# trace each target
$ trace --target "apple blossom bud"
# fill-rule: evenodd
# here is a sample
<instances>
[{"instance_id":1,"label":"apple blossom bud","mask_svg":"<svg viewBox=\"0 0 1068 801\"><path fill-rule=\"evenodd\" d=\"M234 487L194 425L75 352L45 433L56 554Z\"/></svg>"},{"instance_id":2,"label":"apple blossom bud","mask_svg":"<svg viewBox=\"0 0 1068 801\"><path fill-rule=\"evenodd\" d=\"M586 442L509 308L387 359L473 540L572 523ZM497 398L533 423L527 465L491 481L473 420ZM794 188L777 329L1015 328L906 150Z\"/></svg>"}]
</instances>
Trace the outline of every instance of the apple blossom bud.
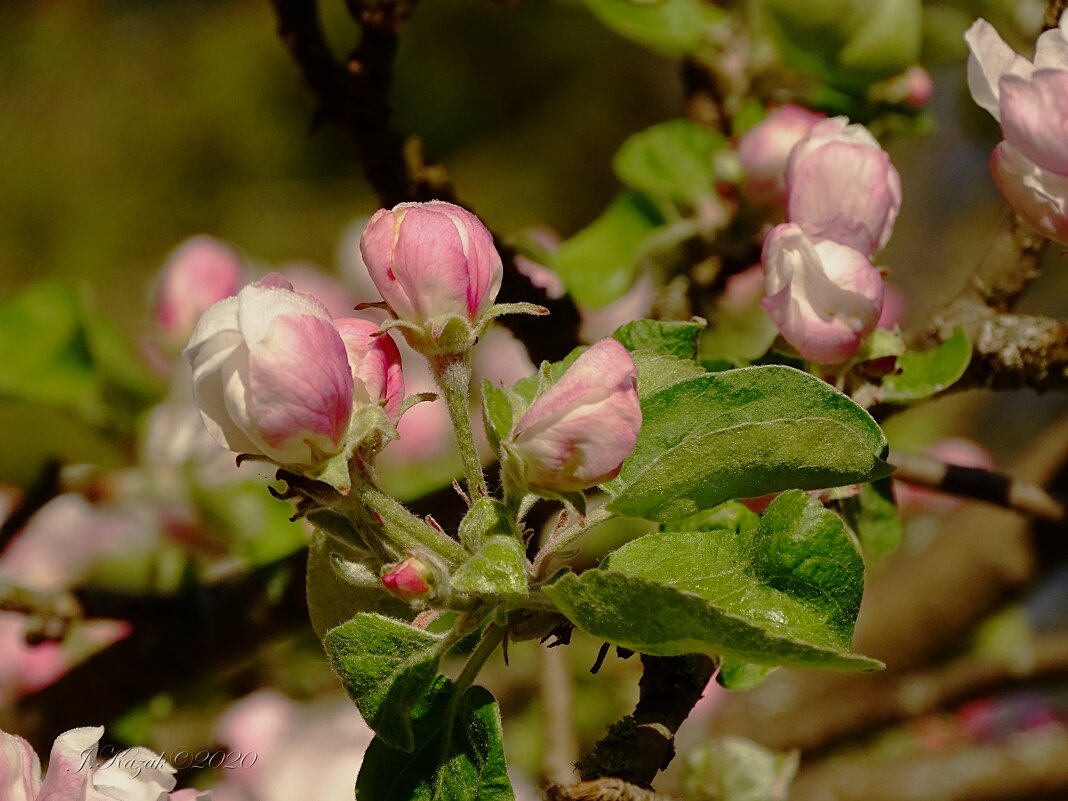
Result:
<instances>
[{"instance_id":1,"label":"apple blossom bud","mask_svg":"<svg viewBox=\"0 0 1068 801\"><path fill-rule=\"evenodd\" d=\"M477 217L459 206L443 201L431 201L426 203L400 203L391 210L381 209L371 218L361 238L360 248L370 276L397 318L418 325L455 316L473 323L493 304L503 278L503 265L490 233Z\"/></svg>"},{"instance_id":2,"label":"apple blossom bud","mask_svg":"<svg viewBox=\"0 0 1068 801\"><path fill-rule=\"evenodd\" d=\"M214 303L237 293L241 278L241 261L237 253L221 242L209 236L202 235L187 239L172 252L164 265L157 294L155 316L157 324L169 340L178 345L185 342L202 314Z\"/></svg>"},{"instance_id":3,"label":"apple blossom bud","mask_svg":"<svg viewBox=\"0 0 1068 801\"><path fill-rule=\"evenodd\" d=\"M379 333L379 326L369 321L356 318L341 318L334 321L346 349L354 380L354 404L358 406L382 403L388 416L394 421L398 419L404 395L404 386L401 365L401 355L395 342L388 333Z\"/></svg>"},{"instance_id":4,"label":"apple blossom bud","mask_svg":"<svg viewBox=\"0 0 1068 801\"><path fill-rule=\"evenodd\" d=\"M1044 32L1038 39L1034 63L1014 52L986 20L978 19L964 36L971 51L968 69L968 85L975 102L988 111L1001 123L1004 138L992 154L991 167L996 182L1012 208L1041 234L1059 243L1068 245L1068 140L1065 135L1068 124L1068 25L1068 13L1064 13L1057 28Z\"/></svg>"},{"instance_id":5,"label":"apple blossom bud","mask_svg":"<svg viewBox=\"0 0 1068 801\"><path fill-rule=\"evenodd\" d=\"M637 393L637 372L630 353L614 339L604 339L594 344L579 357L555 384L533 402L516 424L510 436L509 448L522 466L523 478L530 487L553 492L573 492L605 482L618 475L623 461L634 449L642 419Z\"/></svg>"},{"instance_id":6,"label":"apple blossom bud","mask_svg":"<svg viewBox=\"0 0 1068 801\"><path fill-rule=\"evenodd\" d=\"M353 406L353 374L344 344L325 307L315 299L293 291L289 282L276 273L243 288L237 296L215 303L201 318L184 353L193 368L194 397L204 423L218 442L236 452L265 456L283 465L314 465L341 451Z\"/></svg>"},{"instance_id":7,"label":"apple blossom bud","mask_svg":"<svg viewBox=\"0 0 1068 801\"><path fill-rule=\"evenodd\" d=\"M771 110L765 119L746 133L738 143L737 154L744 171L744 176L741 186L742 190L751 200L768 205L781 205L785 198L785 170L792 148L808 135L815 124L825 117L798 105L788 104Z\"/></svg>"},{"instance_id":8,"label":"apple blossom bud","mask_svg":"<svg viewBox=\"0 0 1068 801\"><path fill-rule=\"evenodd\" d=\"M434 582L434 571L416 556L411 556L384 569L381 577L381 581L384 587L397 597L409 601L428 597L432 593Z\"/></svg>"},{"instance_id":9,"label":"apple blossom bud","mask_svg":"<svg viewBox=\"0 0 1068 801\"><path fill-rule=\"evenodd\" d=\"M851 124L842 116L815 123L808 137L796 145L790 156L786 170L787 220L800 225L809 237L829 239L867 255L882 249L889 240L901 205L902 191L898 173L876 140L863 126Z\"/></svg>"},{"instance_id":10,"label":"apple blossom bud","mask_svg":"<svg viewBox=\"0 0 1068 801\"><path fill-rule=\"evenodd\" d=\"M832 241L810 239L800 226L791 223L777 226L765 240L763 252L767 297L761 302L785 338L805 359L824 364L840 363L855 354L861 343L877 326L883 302L883 282L879 273L862 253Z\"/></svg>"}]
</instances>

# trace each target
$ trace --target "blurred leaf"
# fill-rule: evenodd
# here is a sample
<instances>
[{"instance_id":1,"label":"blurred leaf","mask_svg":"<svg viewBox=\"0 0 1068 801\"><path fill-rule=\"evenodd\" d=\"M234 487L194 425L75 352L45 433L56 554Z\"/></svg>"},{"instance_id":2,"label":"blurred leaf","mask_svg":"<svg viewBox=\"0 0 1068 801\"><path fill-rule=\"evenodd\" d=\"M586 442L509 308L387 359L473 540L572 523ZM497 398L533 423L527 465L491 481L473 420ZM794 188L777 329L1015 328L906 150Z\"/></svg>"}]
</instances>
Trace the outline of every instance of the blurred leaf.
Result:
<instances>
[{"instance_id":1,"label":"blurred leaf","mask_svg":"<svg viewBox=\"0 0 1068 801\"><path fill-rule=\"evenodd\" d=\"M364 756L356 784L356 797L361 801L515 801L506 769L500 715L494 698L485 688L469 687L459 699L454 699L455 690L448 678L439 677L427 695L414 711L412 721L416 747L412 753L397 751L376 735Z\"/></svg>"},{"instance_id":2,"label":"blurred leaf","mask_svg":"<svg viewBox=\"0 0 1068 801\"><path fill-rule=\"evenodd\" d=\"M324 640L326 652L346 691L355 703L365 721L376 732L376 739L391 748L410 753L417 747L412 725L412 711L434 682L445 639L391 618L374 614L360 613L347 622L329 631Z\"/></svg>"},{"instance_id":3,"label":"blurred leaf","mask_svg":"<svg viewBox=\"0 0 1068 801\"><path fill-rule=\"evenodd\" d=\"M135 415L161 396L161 389L138 357L110 325L97 314L74 285L57 281L46 281L30 285L22 293L0 304L0 394L19 400L52 406L73 412L90 425L101 427L117 425L124 430L133 430Z\"/></svg>"},{"instance_id":4,"label":"blurred leaf","mask_svg":"<svg viewBox=\"0 0 1068 801\"><path fill-rule=\"evenodd\" d=\"M689 321L674 321L636 320L625 324L616 330L612 336L631 352L641 349L653 351L660 354L691 360L696 358L698 339L706 324L701 318L695 318Z\"/></svg>"},{"instance_id":5,"label":"blurred leaf","mask_svg":"<svg viewBox=\"0 0 1068 801\"><path fill-rule=\"evenodd\" d=\"M543 379L542 374L547 364L547 377L552 384L558 381L563 374L578 358L588 347L580 346L575 348L561 360L553 363L543 363L542 368L536 373L521 379L514 385L513 389L518 396L529 405L539 393L540 386Z\"/></svg>"},{"instance_id":6,"label":"blurred leaf","mask_svg":"<svg viewBox=\"0 0 1068 801\"><path fill-rule=\"evenodd\" d=\"M876 558L884 556L896 550L900 544L903 533L902 522L893 496L892 481L889 477L869 484L863 485L859 494L843 499L840 503L843 514L847 522L857 535L864 552Z\"/></svg>"},{"instance_id":7,"label":"blurred leaf","mask_svg":"<svg viewBox=\"0 0 1068 801\"><path fill-rule=\"evenodd\" d=\"M614 496L607 508L617 513L664 521L684 517L736 497L754 497L789 488L813 489L874 480L888 474L888 467L879 457L886 446L885 437L873 419L860 406L819 379L795 369L781 366L760 366L697 376L662 389L642 399L643 424L637 444L618 477L604 487Z\"/></svg>"},{"instance_id":8,"label":"blurred leaf","mask_svg":"<svg viewBox=\"0 0 1068 801\"><path fill-rule=\"evenodd\" d=\"M513 536L493 536L488 539L471 558L454 573L451 580L451 588L456 591L487 599L498 599L505 602L514 602L522 600L528 595L525 553L521 543Z\"/></svg>"},{"instance_id":9,"label":"blurred leaf","mask_svg":"<svg viewBox=\"0 0 1068 801\"><path fill-rule=\"evenodd\" d=\"M928 3L923 8L923 24L922 57L923 63L930 66L936 66L966 59L969 51L963 36L974 20L975 16L962 9Z\"/></svg>"},{"instance_id":10,"label":"blurred leaf","mask_svg":"<svg viewBox=\"0 0 1068 801\"><path fill-rule=\"evenodd\" d=\"M701 0L655 0L651 2L635 2L631 0L586 0L586 5L606 26L619 34L670 56L680 56L699 50L708 40L708 29L725 18L725 12Z\"/></svg>"},{"instance_id":11,"label":"blurred leaf","mask_svg":"<svg viewBox=\"0 0 1068 801\"><path fill-rule=\"evenodd\" d=\"M829 87L845 89L854 94L873 83L900 73L919 60L921 37L922 7L919 0L760 0L758 4L766 27L789 65L826 81Z\"/></svg>"},{"instance_id":12,"label":"blurred leaf","mask_svg":"<svg viewBox=\"0 0 1068 801\"><path fill-rule=\"evenodd\" d=\"M726 736L704 742L687 755L682 780L685 801L785 801L789 796L789 787L799 767L799 752L779 753L740 737Z\"/></svg>"},{"instance_id":13,"label":"blurred leaf","mask_svg":"<svg viewBox=\"0 0 1068 801\"><path fill-rule=\"evenodd\" d=\"M972 348L970 340L963 328L957 328L949 338L933 349L926 351L910 351L898 357L897 364L901 372L886 377L882 383L881 401L889 403L909 403L921 400L946 389L951 386L963 375L971 360Z\"/></svg>"},{"instance_id":14,"label":"blurred leaf","mask_svg":"<svg viewBox=\"0 0 1068 801\"><path fill-rule=\"evenodd\" d=\"M642 248L648 236L664 222L662 216L645 197L636 192L628 192L618 196L606 210L591 224L564 242L553 255L550 265L557 273L577 303L592 307L603 306L622 296L633 285L642 265Z\"/></svg>"},{"instance_id":15,"label":"blurred leaf","mask_svg":"<svg viewBox=\"0 0 1068 801\"><path fill-rule=\"evenodd\" d=\"M714 154L728 145L724 135L705 126L683 118L664 122L628 137L613 157L613 167L620 180L631 187L653 196L691 207L696 206L699 200L714 193L715 173L713 163Z\"/></svg>"},{"instance_id":16,"label":"blurred leaf","mask_svg":"<svg viewBox=\"0 0 1068 801\"><path fill-rule=\"evenodd\" d=\"M709 327L700 338L700 361L723 361L734 367L745 366L763 356L771 346L779 332L775 324L760 303L762 293L755 293L751 301L743 303L720 303Z\"/></svg>"},{"instance_id":17,"label":"blurred leaf","mask_svg":"<svg viewBox=\"0 0 1068 801\"><path fill-rule=\"evenodd\" d=\"M656 656L701 652L721 654L743 661L774 665L819 666L868 671L880 666L876 661L850 653L851 639L863 589L863 560L839 517L800 491L790 491L774 499L751 537L725 530L701 532L656 532L632 541L609 555L601 567L578 575L566 571L543 589L565 615L580 628L614 644Z\"/></svg>"}]
</instances>

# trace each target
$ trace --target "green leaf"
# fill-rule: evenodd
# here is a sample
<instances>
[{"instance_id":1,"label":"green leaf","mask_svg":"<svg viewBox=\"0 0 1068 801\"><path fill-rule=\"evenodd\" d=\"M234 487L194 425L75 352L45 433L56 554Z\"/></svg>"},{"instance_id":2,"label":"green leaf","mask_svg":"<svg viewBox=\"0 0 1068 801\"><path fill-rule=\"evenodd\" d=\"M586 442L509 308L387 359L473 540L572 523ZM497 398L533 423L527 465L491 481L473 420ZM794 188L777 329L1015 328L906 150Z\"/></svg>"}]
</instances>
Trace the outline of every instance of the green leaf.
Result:
<instances>
[{"instance_id":1,"label":"green leaf","mask_svg":"<svg viewBox=\"0 0 1068 801\"><path fill-rule=\"evenodd\" d=\"M771 674L777 670L778 666L768 665L763 665L740 661L724 656L720 661L717 679L718 683L726 689L735 690L748 690L760 684Z\"/></svg>"},{"instance_id":2,"label":"green leaf","mask_svg":"<svg viewBox=\"0 0 1068 801\"><path fill-rule=\"evenodd\" d=\"M714 193L715 174L713 164L713 155L728 144L723 135L706 126L684 119L663 122L629 137L615 154L612 165L619 179L631 187L653 196L691 207L695 207L701 199Z\"/></svg>"},{"instance_id":3,"label":"green leaf","mask_svg":"<svg viewBox=\"0 0 1068 801\"><path fill-rule=\"evenodd\" d=\"M664 222L661 214L638 192L628 192L618 196L606 210L591 224L564 242L553 255L550 265L557 273L577 303L591 307L603 306L622 296L633 284L642 266L642 248L648 236Z\"/></svg>"},{"instance_id":4,"label":"green leaf","mask_svg":"<svg viewBox=\"0 0 1068 801\"><path fill-rule=\"evenodd\" d=\"M843 499L840 503L843 515L850 526L857 535L864 552L876 558L887 555L897 549L903 536L903 527L896 503L894 499L891 479L887 478L868 484L863 485L859 494Z\"/></svg>"},{"instance_id":5,"label":"green leaf","mask_svg":"<svg viewBox=\"0 0 1068 801\"><path fill-rule=\"evenodd\" d=\"M637 390L640 399L686 379L705 374L705 370L699 365L692 361L658 353L648 350L633 351L632 357L638 372L638 381Z\"/></svg>"},{"instance_id":6,"label":"green leaf","mask_svg":"<svg viewBox=\"0 0 1068 801\"><path fill-rule=\"evenodd\" d=\"M506 769L500 715L493 696L482 687L469 687L458 701L454 699L455 690L448 679L440 676L424 699L413 712L412 724L415 735L415 749L410 753L399 751L377 736L364 755L355 787L356 801L515 801Z\"/></svg>"},{"instance_id":7,"label":"green leaf","mask_svg":"<svg viewBox=\"0 0 1068 801\"><path fill-rule=\"evenodd\" d=\"M586 5L605 25L619 34L670 56L686 55L699 49L709 40L709 28L724 18L725 12L701 0L655 0L651 2L635 2L631 0L586 0Z\"/></svg>"},{"instance_id":8,"label":"green leaf","mask_svg":"<svg viewBox=\"0 0 1068 801\"><path fill-rule=\"evenodd\" d=\"M355 703L364 719L382 741L392 748L411 753L416 745L411 719L412 711L433 683L445 639L391 618L375 614L360 613L347 622L329 631L324 641L326 652L346 691Z\"/></svg>"},{"instance_id":9,"label":"green leaf","mask_svg":"<svg viewBox=\"0 0 1068 801\"><path fill-rule=\"evenodd\" d=\"M660 531L634 540L610 555L600 568L577 575L565 571L543 590L572 622L595 636L643 653L666 655L706 652L766 665L818 666L870 670L880 663L849 652L863 588L863 560L840 518L800 491L790 491L774 500L751 537L725 530L702 532Z\"/></svg>"},{"instance_id":10,"label":"green leaf","mask_svg":"<svg viewBox=\"0 0 1068 801\"><path fill-rule=\"evenodd\" d=\"M790 488L813 489L875 480L889 474L890 468L879 457L887 443L876 422L856 403L817 378L792 368L772 365L705 374L676 383L642 399L643 424L635 449L624 463L620 476L605 486L614 497L607 508L616 513L664 521L684 517L733 498L754 497Z\"/></svg>"},{"instance_id":11,"label":"green leaf","mask_svg":"<svg viewBox=\"0 0 1068 801\"><path fill-rule=\"evenodd\" d=\"M664 524L661 530L670 531L711 531L724 529L749 537L755 532L760 523L760 516L739 501L729 501L712 508L704 510L690 516Z\"/></svg>"},{"instance_id":12,"label":"green leaf","mask_svg":"<svg viewBox=\"0 0 1068 801\"><path fill-rule=\"evenodd\" d=\"M741 737L727 736L706 741L689 753L684 764L682 780L685 801L785 801L789 796L789 786L799 767L799 753L795 751L787 753L775 752Z\"/></svg>"},{"instance_id":13,"label":"green leaf","mask_svg":"<svg viewBox=\"0 0 1068 801\"><path fill-rule=\"evenodd\" d=\"M626 323L617 329L612 336L631 352L642 350L652 351L658 354L691 360L696 359L698 340L707 323L702 318L696 317L688 321L660 321L644 319Z\"/></svg>"},{"instance_id":14,"label":"green leaf","mask_svg":"<svg viewBox=\"0 0 1068 801\"><path fill-rule=\"evenodd\" d=\"M510 602L520 601L528 595L525 553L521 543L512 535L490 537L469 560L452 575L451 584L452 590L479 597Z\"/></svg>"},{"instance_id":15,"label":"green leaf","mask_svg":"<svg viewBox=\"0 0 1068 801\"><path fill-rule=\"evenodd\" d=\"M898 358L899 373L885 378L882 383L881 401L891 403L911 403L928 397L950 387L963 375L971 360L972 348L970 340L963 328L957 328L950 337L936 347L928 351L909 351Z\"/></svg>"}]
</instances>

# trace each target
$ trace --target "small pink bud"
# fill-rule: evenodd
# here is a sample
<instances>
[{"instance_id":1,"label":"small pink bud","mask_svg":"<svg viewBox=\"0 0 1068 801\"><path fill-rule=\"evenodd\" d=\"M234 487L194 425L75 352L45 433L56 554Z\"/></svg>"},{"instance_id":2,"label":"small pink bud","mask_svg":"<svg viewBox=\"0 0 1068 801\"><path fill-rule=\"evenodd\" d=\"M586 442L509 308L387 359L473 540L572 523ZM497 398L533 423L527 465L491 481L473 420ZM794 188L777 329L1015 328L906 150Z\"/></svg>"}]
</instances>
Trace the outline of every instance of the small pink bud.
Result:
<instances>
[{"instance_id":1,"label":"small pink bud","mask_svg":"<svg viewBox=\"0 0 1068 801\"><path fill-rule=\"evenodd\" d=\"M745 173L741 189L750 200L768 205L781 205L785 198L785 170L792 148L808 135L814 125L825 117L800 106L788 104L770 111L766 118L743 136L738 145L737 154Z\"/></svg>"},{"instance_id":2,"label":"small pink bud","mask_svg":"<svg viewBox=\"0 0 1068 801\"><path fill-rule=\"evenodd\" d=\"M393 594L405 600L411 600L425 598L431 593L433 587L434 575L433 571L417 557L411 556L389 567L382 573L381 580L383 586Z\"/></svg>"},{"instance_id":3,"label":"small pink bud","mask_svg":"<svg viewBox=\"0 0 1068 801\"><path fill-rule=\"evenodd\" d=\"M883 283L880 274L863 254L830 240L812 241L796 223L776 226L764 242L763 256L767 296L762 303L786 340L806 359L823 364L837 364L857 353L861 343L876 327L883 303Z\"/></svg>"},{"instance_id":4,"label":"small pink bud","mask_svg":"<svg viewBox=\"0 0 1068 801\"><path fill-rule=\"evenodd\" d=\"M876 140L862 125L850 124L843 116L818 122L806 138L796 145L790 156L786 171L787 221L801 225L808 237L832 240L867 255L882 249L889 240L901 205L902 191L898 173Z\"/></svg>"},{"instance_id":5,"label":"small pink bud","mask_svg":"<svg viewBox=\"0 0 1068 801\"><path fill-rule=\"evenodd\" d=\"M634 449L642 419L637 393L637 371L628 351L614 339L604 339L594 344L578 358L557 382L535 401L515 425L510 439L515 453L521 461L527 483L532 487L554 492L569 492L584 489L607 481L618 475L623 461Z\"/></svg>"},{"instance_id":6,"label":"small pink bud","mask_svg":"<svg viewBox=\"0 0 1068 801\"><path fill-rule=\"evenodd\" d=\"M201 318L183 354L193 367L194 398L206 426L219 443L238 453L260 454L284 465L312 465L340 452L351 415L353 399L353 373L344 344L325 307L315 299L292 290L290 283L277 274L272 274L211 307Z\"/></svg>"},{"instance_id":7,"label":"small pink bud","mask_svg":"<svg viewBox=\"0 0 1068 801\"><path fill-rule=\"evenodd\" d=\"M202 314L215 302L236 294L240 287L241 261L237 253L225 244L211 237L202 235L187 239L170 254L163 268L156 299L155 316L157 324L169 340L179 345L187 339Z\"/></svg>"},{"instance_id":8,"label":"small pink bud","mask_svg":"<svg viewBox=\"0 0 1068 801\"><path fill-rule=\"evenodd\" d=\"M904 94L904 102L913 108L920 109L926 107L932 100L934 93L934 85L930 73L920 65L913 65L907 69L903 76Z\"/></svg>"},{"instance_id":9,"label":"small pink bud","mask_svg":"<svg viewBox=\"0 0 1068 801\"><path fill-rule=\"evenodd\" d=\"M357 406L382 403L388 416L395 421L399 417L404 391L400 352L395 342L388 333L379 334L379 326L366 320L355 318L341 318L334 321L346 349L354 380L353 403Z\"/></svg>"},{"instance_id":10,"label":"small pink bud","mask_svg":"<svg viewBox=\"0 0 1068 801\"><path fill-rule=\"evenodd\" d=\"M370 276L384 299L398 318L419 325L438 319L458 317L473 323L493 304L503 278L503 266L490 233L477 217L459 206L440 200L424 203L400 203L391 210L381 209L371 218L361 238L360 248Z\"/></svg>"}]
</instances>

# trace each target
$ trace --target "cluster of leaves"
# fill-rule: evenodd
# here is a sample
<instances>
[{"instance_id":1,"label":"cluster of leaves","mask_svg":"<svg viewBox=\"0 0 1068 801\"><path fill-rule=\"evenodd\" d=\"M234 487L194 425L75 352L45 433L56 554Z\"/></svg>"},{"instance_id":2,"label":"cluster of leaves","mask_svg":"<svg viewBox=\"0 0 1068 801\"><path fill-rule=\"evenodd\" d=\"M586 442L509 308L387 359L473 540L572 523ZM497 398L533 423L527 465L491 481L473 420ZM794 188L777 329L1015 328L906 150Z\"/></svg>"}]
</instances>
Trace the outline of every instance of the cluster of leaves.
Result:
<instances>
[{"instance_id":1,"label":"cluster of leaves","mask_svg":"<svg viewBox=\"0 0 1068 801\"><path fill-rule=\"evenodd\" d=\"M620 328L615 337L629 349L638 368L643 427L636 447L617 478L605 485L606 512L660 522L660 528L613 551L596 568L577 574L567 567L542 580L527 565L522 546L499 501L485 497L474 504L460 526L460 540L471 556L451 575L452 591L478 600L479 619L487 631L468 663L476 668L506 630L539 614L565 620L599 639L650 655L711 653L721 660L726 683L745 687L781 664L871 671L880 663L851 652L850 643L862 593L864 563L857 536L841 517L801 490L884 480L886 439L867 412L825 382L791 367L768 364L710 374L695 360L702 323L637 321ZM442 658L452 650L467 651L473 630L459 624L470 612L442 615L427 629L411 624L411 611L390 611L388 598L326 539L319 541L318 569L309 574L309 601L322 612L339 586L354 589L337 619L350 618L325 632L324 645L349 694L376 733L356 783L360 799L415 798L488 799L512 798L504 768L499 715L487 691L470 685L471 669L454 683L438 675ZM508 431L514 405L532 395L531 378L510 389L489 388L484 405L491 438ZM733 499L781 492L761 516ZM866 534L872 514L852 515L863 541L877 541L881 533ZM578 354L542 369L550 379L560 374Z\"/></svg>"}]
</instances>

